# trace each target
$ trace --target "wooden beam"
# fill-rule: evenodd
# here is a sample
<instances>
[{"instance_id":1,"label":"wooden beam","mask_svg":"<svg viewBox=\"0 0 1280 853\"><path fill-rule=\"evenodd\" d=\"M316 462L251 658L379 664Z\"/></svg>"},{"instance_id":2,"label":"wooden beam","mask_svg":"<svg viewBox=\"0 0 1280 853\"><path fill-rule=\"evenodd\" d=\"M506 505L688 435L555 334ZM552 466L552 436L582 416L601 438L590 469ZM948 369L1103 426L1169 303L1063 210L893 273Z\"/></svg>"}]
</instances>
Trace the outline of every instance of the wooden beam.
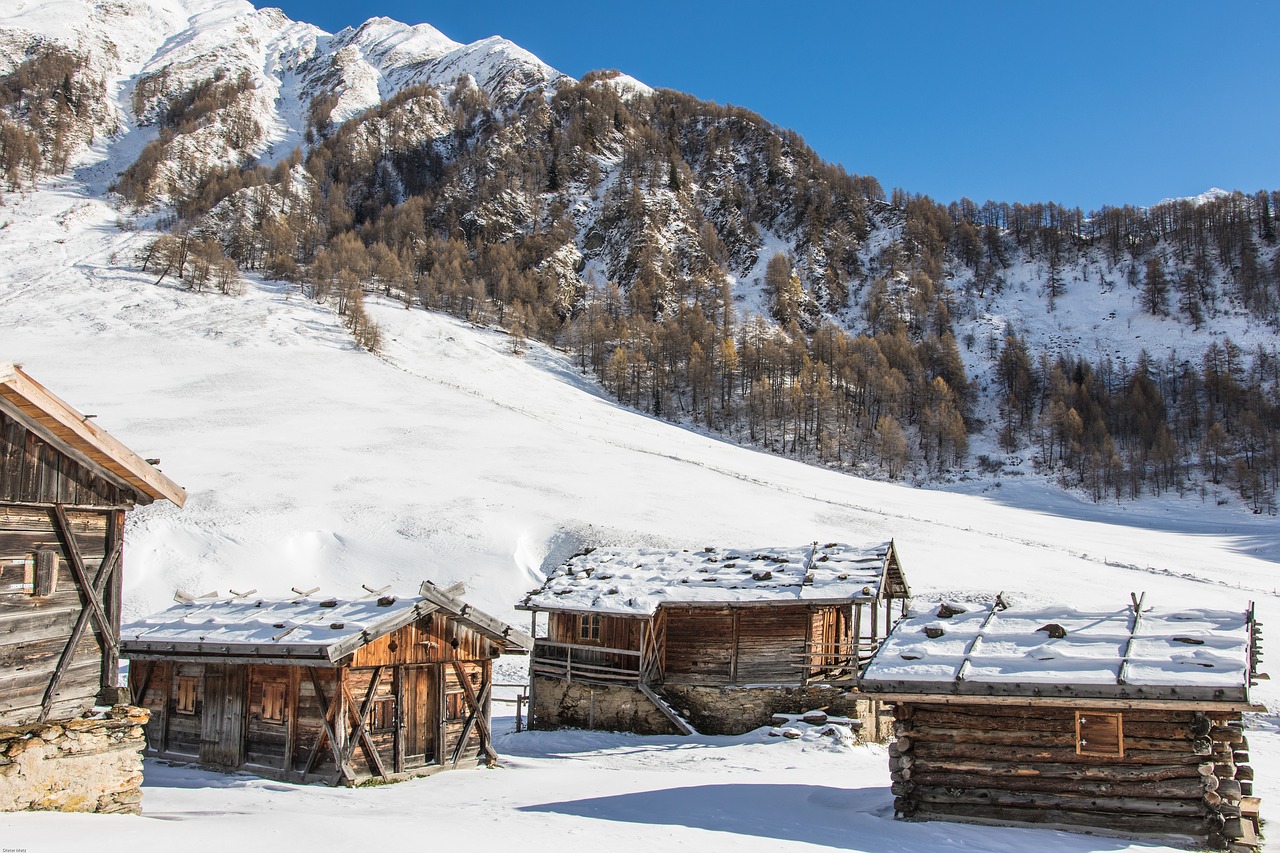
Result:
<instances>
[{"instance_id":1,"label":"wooden beam","mask_svg":"<svg viewBox=\"0 0 1280 853\"><path fill-rule=\"evenodd\" d=\"M0 367L0 399L6 411L16 412L20 418L36 425L36 433L51 440L56 447L79 461L87 458L92 469L104 472L108 479L125 481L130 491L141 492L153 499L166 498L181 508L187 496L183 489L85 416L42 386L12 363L2 363Z\"/></svg>"},{"instance_id":2,"label":"wooden beam","mask_svg":"<svg viewBox=\"0 0 1280 853\"><path fill-rule=\"evenodd\" d=\"M428 581L424 581L420 587L419 594L433 604L445 610L466 624L504 645L504 650L525 651L532 650L533 638L510 625L477 609Z\"/></svg>"},{"instance_id":3,"label":"wooden beam","mask_svg":"<svg viewBox=\"0 0 1280 853\"><path fill-rule=\"evenodd\" d=\"M341 688L347 704L348 717L355 723L355 727L349 737L345 752L344 762L349 764L357 745L361 745L366 751L368 759L380 777L387 778L388 774L374 743L367 730L367 724L373 701L385 666L379 666L373 672L367 692L358 713L355 708L356 704L345 678L341 678Z\"/></svg>"},{"instance_id":4,"label":"wooden beam","mask_svg":"<svg viewBox=\"0 0 1280 853\"><path fill-rule=\"evenodd\" d=\"M1141 614L1142 606L1145 600L1145 591L1140 597L1136 597L1131 594L1133 613L1129 626L1129 635L1117 674L1117 683L1122 685L1127 683L1127 675L1132 651L1141 621Z\"/></svg>"},{"instance_id":5,"label":"wooden beam","mask_svg":"<svg viewBox=\"0 0 1280 853\"><path fill-rule=\"evenodd\" d=\"M483 680L481 693L478 697L460 661L452 661L454 670L463 689L465 698L471 710L453 759L454 767L458 765L473 725L478 725L480 733L481 750L495 762L499 759L491 744L491 735L482 703L489 701L491 682L487 679Z\"/></svg>"},{"instance_id":6,"label":"wooden beam","mask_svg":"<svg viewBox=\"0 0 1280 853\"><path fill-rule=\"evenodd\" d=\"M303 773L304 777L312 771L320 750L326 741L330 744L331 753L339 774L343 773L342 756L334 731L336 709L338 704L336 695L332 704L326 698L315 667L306 667L321 712L322 731L312 746ZM330 724L334 719L334 725Z\"/></svg>"},{"instance_id":7,"label":"wooden beam","mask_svg":"<svg viewBox=\"0 0 1280 853\"><path fill-rule=\"evenodd\" d=\"M122 538L114 542L112 550L100 565L96 578L90 582L72 529L62 508L59 504L54 508L53 519L69 557L68 563L78 588L85 602L55 670L47 686L38 721L45 722L52 709L56 692L74 657L78 646L91 619L96 620L102 637L102 651L104 656L110 651L119 654L116 634L101 605L100 597L119 563L123 545Z\"/></svg>"},{"instance_id":8,"label":"wooden beam","mask_svg":"<svg viewBox=\"0 0 1280 853\"><path fill-rule=\"evenodd\" d=\"M910 693L890 690L880 691L866 691L864 686L861 696L875 701L927 705L1004 706L1050 706L1068 710L1076 708L1134 710L1151 709L1192 711L1196 710L1230 712L1266 712L1266 706L1244 702L1182 699L1131 699L1099 698L1084 696L1043 696L942 694Z\"/></svg>"}]
</instances>

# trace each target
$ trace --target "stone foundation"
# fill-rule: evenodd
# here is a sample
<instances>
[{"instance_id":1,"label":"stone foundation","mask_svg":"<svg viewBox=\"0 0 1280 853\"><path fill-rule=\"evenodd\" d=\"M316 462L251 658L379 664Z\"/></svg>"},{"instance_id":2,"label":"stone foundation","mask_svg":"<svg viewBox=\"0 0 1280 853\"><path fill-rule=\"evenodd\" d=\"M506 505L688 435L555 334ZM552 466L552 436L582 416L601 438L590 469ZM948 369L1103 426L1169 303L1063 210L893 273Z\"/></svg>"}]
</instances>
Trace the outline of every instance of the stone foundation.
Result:
<instances>
[{"instance_id":1,"label":"stone foundation","mask_svg":"<svg viewBox=\"0 0 1280 853\"><path fill-rule=\"evenodd\" d=\"M0 727L0 811L55 811L141 814L144 727L150 715L145 709L117 704L104 716L52 721L19 727Z\"/></svg>"},{"instance_id":2,"label":"stone foundation","mask_svg":"<svg viewBox=\"0 0 1280 853\"><path fill-rule=\"evenodd\" d=\"M799 714L822 708L830 715L848 717L862 722L856 734L864 742L887 742L892 732L893 720L886 703L828 685L755 687L666 685L657 690L702 734L737 735L771 724L774 713ZM531 727L537 729L576 728L632 732L640 734L676 734L677 730L643 693L632 687L592 684L534 676Z\"/></svg>"},{"instance_id":3,"label":"stone foundation","mask_svg":"<svg viewBox=\"0 0 1280 853\"><path fill-rule=\"evenodd\" d=\"M738 735L772 723L773 714L800 714L817 709L824 709L829 715L847 717L862 721L857 736L864 742L885 742L892 731L892 717L879 715L884 703L866 698L860 694L828 685L754 687L722 686L702 686L666 684L662 690L672 704L703 734Z\"/></svg>"},{"instance_id":4,"label":"stone foundation","mask_svg":"<svg viewBox=\"0 0 1280 853\"><path fill-rule=\"evenodd\" d=\"M575 728L632 732L640 734L678 734L672 724L641 691L633 687L568 682L560 679L535 676L533 682L532 715L531 728L540 729Z\"/></svg>"}]
</instances>

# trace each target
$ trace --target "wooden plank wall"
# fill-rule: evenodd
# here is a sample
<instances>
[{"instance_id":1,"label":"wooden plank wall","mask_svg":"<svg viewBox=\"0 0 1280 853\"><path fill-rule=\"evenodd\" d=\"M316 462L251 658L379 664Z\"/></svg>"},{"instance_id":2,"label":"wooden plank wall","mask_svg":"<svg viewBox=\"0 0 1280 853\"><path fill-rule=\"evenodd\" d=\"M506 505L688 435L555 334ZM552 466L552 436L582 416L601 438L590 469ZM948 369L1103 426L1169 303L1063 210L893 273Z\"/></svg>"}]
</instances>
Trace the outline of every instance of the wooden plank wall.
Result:
<instances>
[{"instance_id":1,"label":"wooden plank wall","mask_svg":"<svg viewBox=\"0 0 1280 853\"><path fill-rule=\"evenodd\" d=\"M230 756L242 754L246 769L279 778L302 778L315 746L324 734L322 704L332 707L339 698L337 678L344 677L357 715L365 700L375 672L383 668L373 691L374 700L392 699L397 705L392 726L378 731L369 726L370 738L388 772L409 772L440 764L450 765L470 711L453 663L457 659L478 695L491 677L491 659L458 660L468 647L464 641L457 650L447 643L434 653L450 659L442 662L314 670L325 698L321 703L306 666L234 665L134 660L129 672L135 703L153 712L147 728L148 751L156 755L226 767ZM285 720L272 722L263 718L264 686L270 682L286 683ZM328 742L316 752L307 780L334 779L337 772ZM178 677L197 678L195 714L177 713ZM474 765L481 753L480 727L472 725L458 766ZM364 747L356 746L350 763L358 779L378 775ZM386 646L375 655L397 655L422 634L411 626L394 633L402 640L394 651ZM242 679L248 690L239 706L224 686L230 678ZM354 717L338 717L339 738L345 742L355 728ZM241 708L241 720L216 722L209 714L220 713L223 719L235 707ZM220 684L217 698L209 695ZM397 729L405 734L397 744Z\"/></svg>"},{"instance_id":2,"label":"wooden plank wall","mask_svg":"<svg viewBox=\"0 0 1280 853\"><path fill-rule=\"evenodd\" d=\"M805 656L813 615L809 607L758 606L754 607L713 609L705 608L665 608L665 679L674 683L737 684L762 683L801 684Z\"/></svg>"},{"instance_id":3,"label":"wooden plank wall","mask_svg":"<svg viewBox=\"0 0 1280 853\"><path fill-rule=\"evenodd\" d=\"M142 500L131 490L123 490L97 476L90 470L45 442L0 410L0 502L19 503L59 503L68 505L115 507L151 502Z\"/></svg>"},{"instance_id":4,"label":"wooden plank wall","mask_svg":"<svg viewBox=\"0 0 1280 853\"><path fill-rule=\"evenodd\" d=\"M357 650L350 659L350 667L394 666L443 662L457 660L480 660L495 657L500 653L499 647L488 638L442 613L436 611Z\"/></svg>"},{"instance_id":5,"label":"wooden plank wall","mask_svg":"<svg viewBox=\"0 0 1280 853\"><path fill-rule=\"evenodd\" d=\"M51 508L0 504L0 725L17 725L36 720L48 685L82 610L82 599L70 567L70 558L59 534ZM103 658L103 641L95 624L91 623L81 639L69 669L64 674L55 698L51 719L73 716L93 705L104 683L114 684L114 666ZM123 511L67 511L67 519L91 580L97 573L112 540L123 522ZM36 550L51 549L59 554L59 570L53 595L34 597L23 592L24 563ZM118 631L120 584L117 579L104 590L103 606Z\"/></svg>"},{"instance_id":6,"label":"wooden plank wall","mask_svg":"<svg viewBox=\"0 0 1280 853\"><path fill-rule=\"evenodd\" d=\"M890 766L897 813L912 818L963 819L1008 823L1051 823L1137 833L1183 833L1207 840L1222 831L1224 803L1239 802L1241 790L1234 758L1244 737L1235 715L1184 710L1122 710L1122 714L1124 756L1077 754L1075 710L1091 711L1089 707L1016 707L899 703L895 708L895 740L890 749Z\"/></svg>"}]
</instances>

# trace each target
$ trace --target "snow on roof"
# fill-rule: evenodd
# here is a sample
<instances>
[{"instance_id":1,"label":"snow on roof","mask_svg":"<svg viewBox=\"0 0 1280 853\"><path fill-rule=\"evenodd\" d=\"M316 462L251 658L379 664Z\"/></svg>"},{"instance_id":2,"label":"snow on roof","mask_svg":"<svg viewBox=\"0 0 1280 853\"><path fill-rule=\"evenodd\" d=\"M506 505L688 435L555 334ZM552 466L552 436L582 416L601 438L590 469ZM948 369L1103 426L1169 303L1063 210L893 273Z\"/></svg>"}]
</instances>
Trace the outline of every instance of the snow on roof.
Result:
<instances>
[{"instance_id":1,"label":"snow on roof","mask_svg":"<svg viewBox=\"0 0 1280 853\"><path fill-rule=\"evenodd\" d=\"M662 604L717 604L759 602L801 602L869 600L877 598L891 561L897 569L892 541L857 547L838 543L777 548L716 550L596 549L574 556L548 578L543 587L528 595L521 609L599 611L650 616ZM886 595L901 596L906 591L898 573L886 589Z\"/></svg>"},{"instance_id":2,"label":"snow on roof","mask_svg":"<svg viewBox=\"0 0 1280 853\"><path fill-rule=\"evenodd\" d=\"M866 669L861 683L867 692L1028 695L1133 698L1185 698L1247 701L1253 633L1252 612L1241 612L1144 607L1136 620L1133 606L1114 611L1083 611L1067 606L998 609L997 605L964 611L934 604L924 611L914 611L896 625Z\"/></svg>"},{"instance_id":3,"label":"snow on roof","mask_svg":"<svg viewBox=\"0 0 1280 853\"><path fill-rule=\"evenodd\" d=\"M351 600L300 595L287 599L244 598L198 599L181 603L121 627L122 654L138 656L173 654L205 654L282 657L323 658L333 661L440 608L506 646L519 651L521 634L442 591L425 585L422 595L402 597L376 594ZM495 625L508 630L495 633Z\"/></svg>"}]
</instances>

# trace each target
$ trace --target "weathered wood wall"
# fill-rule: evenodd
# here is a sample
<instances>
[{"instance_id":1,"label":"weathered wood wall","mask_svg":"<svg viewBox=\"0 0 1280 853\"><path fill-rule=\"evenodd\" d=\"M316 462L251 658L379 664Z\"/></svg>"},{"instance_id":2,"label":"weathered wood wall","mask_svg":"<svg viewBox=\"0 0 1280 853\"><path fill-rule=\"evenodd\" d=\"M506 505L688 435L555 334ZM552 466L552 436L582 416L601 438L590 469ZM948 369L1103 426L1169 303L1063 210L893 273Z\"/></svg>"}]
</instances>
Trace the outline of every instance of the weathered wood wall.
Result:
<instances>
[{"instance_id":1,"label":"weathered wood wall","mask_svg":"<svg viewBox=\"0 0 1280 853\"><path fill-rule=\"evenodd\" d=\"M896 813L905 817L1090 827L1137 834L1177 833L1215 844L1231 836L1230 821L1240 815L1241 778L1253 775L1235 761L1244 736L1236 714L1163 709L1107 711L1122 714L1124 756L1078 754L1075 711L1094 711L1086 704L1074 706L988 706L977 699L974 704L898 703L895 708L897 738L889 753Z\"/></svg>"},{"instance_id":2,"label":"weathered wood wall","mask_svg":"<svg viewBox=\"0 0 1280 853\"><path fill-rule=\"evenodd\" d=\"M388 666L444 662L456 660L481 660L498 657L500 648L485 636L441 613L433 613L425 616L406 626L360 648L353 655L349 664L354 667Z\"/></svg>"},{"instance_id":3,"label":"weathered wood wall","mask_svg":"<svg viewBox=\"0 0 1280 853\"><path fill-rule=\"evenodd\" d=\"M47 443L0 409L0 503L61 504L76 506L122 507L151 502L131 491L119 488Z\"/></svg>"},{"instance_id":4,"label":"weathered wood wall","mask_svg":"<svg viewBox=\"0 0 1280 853\"><path fill-rule=\"evenodd\" d=\"M0 725L22 725L37 720L47 692L88 601L74 574L70 546L61 533L54 507L0 504ZM72 717L92 706L104 689L115 685L116 673L115 641L118 636L121 586L118 559L115 569L96 596L109 623L110 643L95 620L90 619L60 675L49 712L50 719ZM119 543L123 528L124 510L66 510L71 539L93 584L108 553ZM58 570L51 595L33 595L24 590L25 563L41 550L58 554Z\"/></svg>"},{"instance_id":5,"label":"weathered wood wall","mask_svg":"<svg viewBox=\"0 0 1280 853\"><path fill-rule=\"evenodd\" d=\"M848 619L831 613L836 607L762 606L717 609L665 607L664 658L664 677L667 682L689 684L800 684L806 679L806 661L814 664L815 643L848 642Z\"/></svg>"},{"instance_id":6,"label":"weathered wood wall","mask_svg":"<svg viewBox=\"0 0 1280 853\"><path fill-rule=\"evenodd\" d=\"M461 625L451 630L440 617L433 624L413 623L360 650L350 659L352 666L314 669L305 665L267 665L138 660L129 669L134 703L153 712L147 727L147 747L150 754L228 769L241 766L260 774L284 779L335 782L341 776L325 729L326 712L340 752L354 743L349 763L350 781L383 775L410 774L442 766L472 766L480 757L490 716L487 690L492 674L490 657L466 659L477 650L492 655L490 642ZM286 686L282 720L265 719L265 692L272 683ZM178 712L179 678L196 678L196 699L193 713ZM468 723L472 706L457 671L460 667L482 708L481 721ZM369 738L355 740L366 701L371 709L363 727ZM434 658L434 662L401 662L419 657ZM386 713L379 717L375 706L386 702ZM419 641L435 636L431 645Z\"/></svg>"}]
</instances>

